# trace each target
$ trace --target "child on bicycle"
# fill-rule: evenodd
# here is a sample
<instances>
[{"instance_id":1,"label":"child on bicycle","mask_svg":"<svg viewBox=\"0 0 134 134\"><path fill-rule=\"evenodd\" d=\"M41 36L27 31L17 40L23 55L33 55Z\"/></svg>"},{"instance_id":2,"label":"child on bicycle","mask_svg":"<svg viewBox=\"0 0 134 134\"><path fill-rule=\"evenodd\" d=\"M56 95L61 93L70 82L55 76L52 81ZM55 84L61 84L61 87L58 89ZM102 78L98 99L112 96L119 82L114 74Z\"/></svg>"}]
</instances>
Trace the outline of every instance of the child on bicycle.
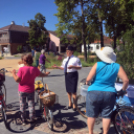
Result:
<instances>
[{"instance_id":1,"label":"child on bicycle","mask_svg":"<svg viewBox=\"0 0 134 134\"><path fill-rule=\"evenodd\" d=\"M26 118L25 117L26 100L26 97L28 101L29 113L30 122L33 122L34 120L35 115L34 112L35 114L34 99L34 82L36 77L38 76L43 77L48 76L48 75L50 72L43 73L38 70L38 68L32 66L33 60L33 58L31 54L26 54L22 56L22 62L23 60L24 67L19 68L19 70L17 74L16 75L16 70L13 70L12 73L14 80L19 83L18 92L19 92L20 104L21 117L22 119L23 125L25 125Z\"/></svg>"}]
</instances>

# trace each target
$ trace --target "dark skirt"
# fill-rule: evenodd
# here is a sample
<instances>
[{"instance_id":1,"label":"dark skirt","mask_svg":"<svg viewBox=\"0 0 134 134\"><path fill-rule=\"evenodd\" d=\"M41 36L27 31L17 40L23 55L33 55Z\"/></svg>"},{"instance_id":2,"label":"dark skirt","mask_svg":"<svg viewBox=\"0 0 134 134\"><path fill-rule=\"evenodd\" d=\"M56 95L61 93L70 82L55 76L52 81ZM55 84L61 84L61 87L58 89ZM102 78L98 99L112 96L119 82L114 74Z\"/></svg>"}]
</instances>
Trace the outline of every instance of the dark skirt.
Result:
<instances>
[{"instance_id":1,"label":"dark skirt","mask_svg":"<svg viewBox=\"0 0 134 134\"><path fill-rule=\"evenodd\" d=\"M66 91L69 93L76 93L77 92L77 88L78 76L78 72L77 71L75 72L65 73L65 79Z\"/></svg>"}]
</instances>

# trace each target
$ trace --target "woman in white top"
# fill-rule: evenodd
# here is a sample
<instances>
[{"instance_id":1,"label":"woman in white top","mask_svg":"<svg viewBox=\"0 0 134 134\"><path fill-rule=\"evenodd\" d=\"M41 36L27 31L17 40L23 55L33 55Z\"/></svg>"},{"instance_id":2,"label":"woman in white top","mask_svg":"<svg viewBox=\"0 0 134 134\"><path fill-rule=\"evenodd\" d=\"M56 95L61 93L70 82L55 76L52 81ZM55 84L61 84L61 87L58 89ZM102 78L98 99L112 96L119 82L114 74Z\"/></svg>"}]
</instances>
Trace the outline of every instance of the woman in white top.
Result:
<instances>
[{"instance_id":1,"label":"woman in white top","mask_svg":"<svg viewBox=\"0 0 134 134\"><path fill-rule=\"evenodd\" d=\"M73 48L72 46L68 46L66 50L67 58L64 59L61 66L54 65L53 67L56 68L63 70L64 70L65 76L65 80L66 90L68 95L69 103L68 109L72 108L73 107L73 110L76 111L76 98L77 86L78 78L78 74L77 70L82 68L82 65L79 58L75 57L73 54ZM72 104L72 96L73 98L73 106Z\"/></svg>"}]
</instances>

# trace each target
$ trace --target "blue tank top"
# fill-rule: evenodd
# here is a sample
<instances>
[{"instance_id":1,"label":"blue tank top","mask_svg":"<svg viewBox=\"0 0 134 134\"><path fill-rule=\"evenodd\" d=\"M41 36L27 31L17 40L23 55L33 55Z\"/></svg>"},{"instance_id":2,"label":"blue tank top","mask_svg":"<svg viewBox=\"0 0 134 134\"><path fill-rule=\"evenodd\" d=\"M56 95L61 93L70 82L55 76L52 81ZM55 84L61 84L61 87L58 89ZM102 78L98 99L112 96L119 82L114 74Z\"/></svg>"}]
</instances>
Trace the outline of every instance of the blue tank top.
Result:
<instances>
[{"instance_id":1,"label":"blue tank top","mask_svg":"<svg viewBox=\"0 0 134 134\"><path fill-rule=\"evenodd\" d=\"M99 91L105 91L112 92L116 92L115 85L116 78L120 67L121 66L117 63L111 63L111 64L103 62L97 62L96 74L91 85L88 87L88 91L96 90Z\"/></svg>"}]
</instances>

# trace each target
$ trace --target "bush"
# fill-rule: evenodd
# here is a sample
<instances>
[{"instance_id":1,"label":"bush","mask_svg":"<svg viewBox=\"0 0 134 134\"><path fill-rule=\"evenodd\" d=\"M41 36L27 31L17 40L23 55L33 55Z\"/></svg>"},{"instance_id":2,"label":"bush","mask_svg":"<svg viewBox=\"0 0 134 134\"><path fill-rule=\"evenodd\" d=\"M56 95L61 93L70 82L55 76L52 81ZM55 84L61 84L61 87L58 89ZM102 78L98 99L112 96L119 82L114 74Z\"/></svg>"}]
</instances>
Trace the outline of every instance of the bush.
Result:
<instances>
[{"instance_id":1,"label":"bush","mask_svg":"<svg viewBox=\"0 0 134 134\"><path fill-rule=\"evenodd\" d=\"M76 56L80 55L82 54L76 51L74 51L73 55Z\"/></svg>"},{"instance_id":2,"label":"bush","mask_svg":"<svg viewBox=\"0 0 134 134\"><path fill-rule=\"evenodd\" d=\"M117 53L117 61L122 67L123 65L123 67L127 74L129 78L130 79L134 79L134 58L133 60L134 54L134 37L133 39L134 35L134 27L132 27L132 30L127 32L126 33L123 38L125 41L125 45L121 45L123 44L119 45L121 46L122 49L123 47L123 51L120 52L119 50Z\"/></svg>"}]
</instances>

